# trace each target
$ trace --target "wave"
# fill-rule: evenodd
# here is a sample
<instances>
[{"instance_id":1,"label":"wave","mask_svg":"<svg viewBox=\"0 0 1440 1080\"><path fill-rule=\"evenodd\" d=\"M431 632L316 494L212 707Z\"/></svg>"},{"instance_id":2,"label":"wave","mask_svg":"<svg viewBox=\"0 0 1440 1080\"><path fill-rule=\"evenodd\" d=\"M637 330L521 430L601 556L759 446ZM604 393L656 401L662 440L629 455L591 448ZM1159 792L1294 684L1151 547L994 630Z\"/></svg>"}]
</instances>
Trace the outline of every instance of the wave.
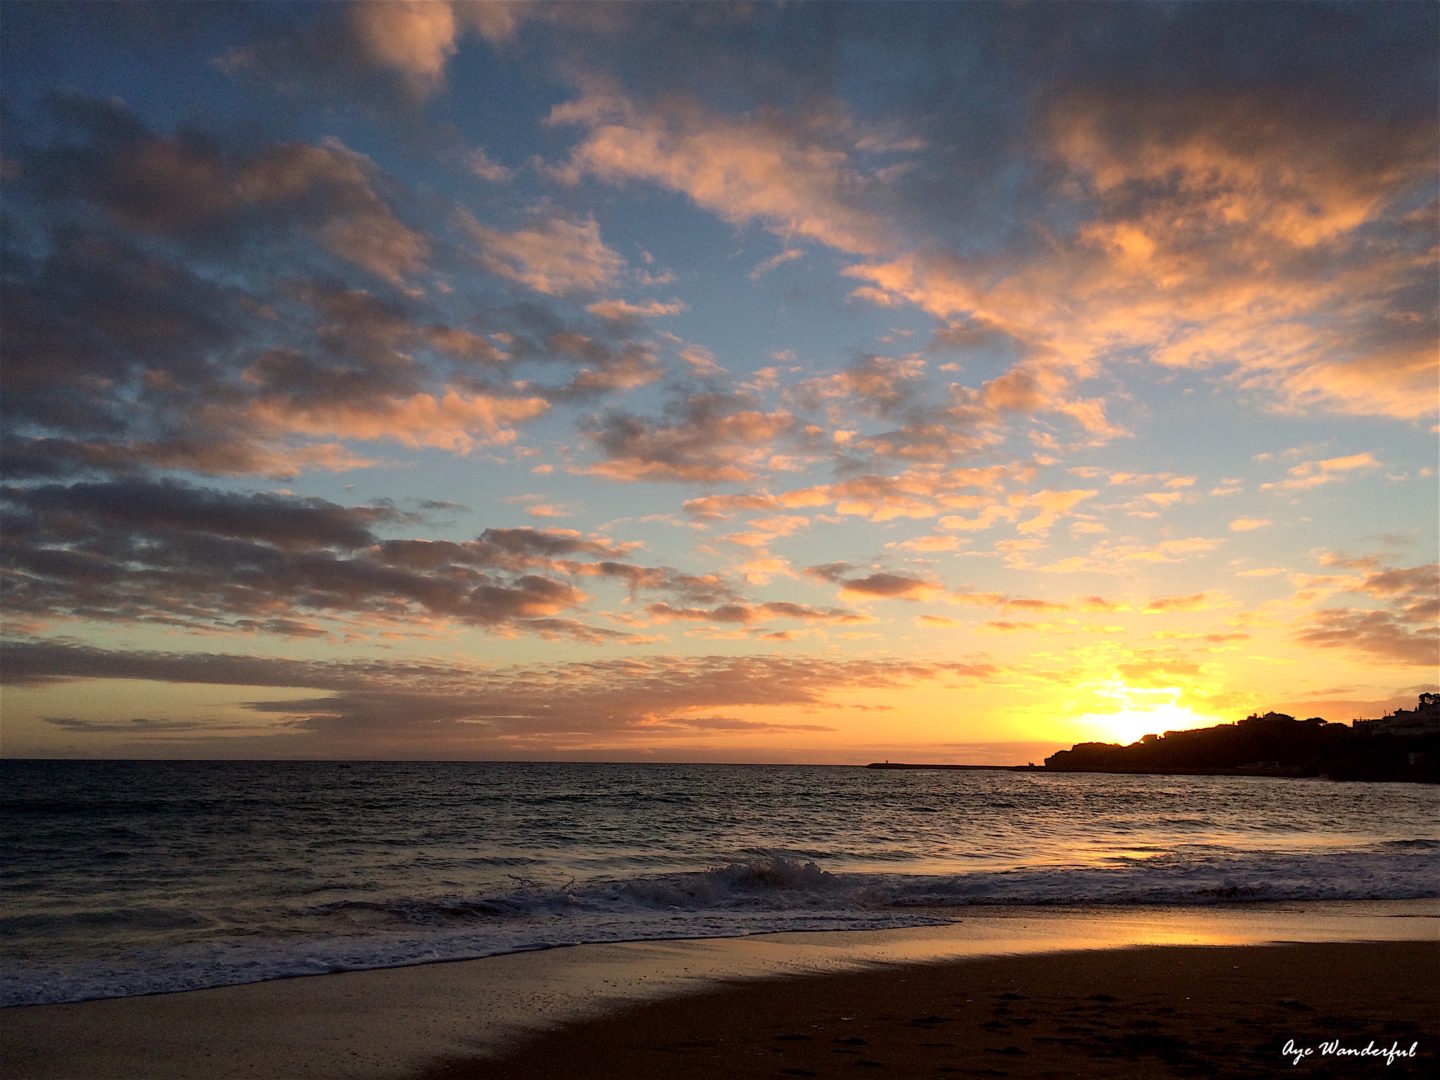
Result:
<instances>
[{"instance_id":1,"label":"wave","mask_svg":"<svg viewBox=\"0 0 1440 1080\"><path fill-rule=\"evenodd\" d=\"M183 990L300 975L471 958L581 943L736 936L778 931L872 929L943 924L978 906L1102 906L1221 905L1245 902L1406 900L1440 897L1440 843L1429 839L1385 842L1373 849L1320 853L1181 851L1114 859L1100 865L1023 867L939 875L835 871L789 853L764 854L699 871L546 882L511 876L508 886L474 894L348 898L293 908L259 934L254 926L164 950L129 947L105 958L6 956L0 975L0 1004L9 1006ZM13 945L27 928L11 918L0 929Z\"/></svg>"},{"instance_id":2,"label":"wave","mask_svg":"<svg viewBox=\"0 0 1440 1080\"><path fill-rule=\"evenodd\" d=\"M789 911L826 909L865 912L925 907L951 908L975 905L1203 904L1236 899L1263 901L1415 899L1440 896L1440 863L1429 854L1438 847L1432 840L1385 844L1383 850L1327 853L1216 854L1207 852L1168 852L1114 860L1103 865L1024 868L942 875L831 872L812 861L802 861L778 854L731 863L704 871L573 882L558 887L533 884L493 897L465 902L485 916L631 911ZM436 912L447 919L466 906L450 898L436 904Z\"/></svg>"},{"instance_id":3,"label":"wave","mask_svg":"<svg viewBox=\"0 0 1440 1080\"><path fill-rule=\"evenodd\" d=\"M987 870L945 875L832 872L814 862L776 854L739 861L701 871L547 883L512 875L513 887L480 894L335 900L291 911L291 918L311 931L346 933L359 929L462 928L468 925L490 934L514 934L520 941L540 921L550 930L562 925L580 940L621 920L631 927L630 936L648 938L668 922L688 921L750 933L760 919L767 929L791 929L803 917L812 929L861 923L878 926L949 920L962 908L978 906L1036 906L1199 905L1241 902L1406 900L1440 897L1440 865L1428 840L1366 852L1246 855L1166 852L1113 860L1105 865Z\"/></svg>"},{"instance_id":4,"label":"wave","mask_svg":"<svg viewBox=\"0 0 1440 1080\"><path fill-rule=\"evenodd\" d=\"M1385 843L1382 851L1248 855L1162 852L1086 867L1044 867L938 875L832 872L814 862L776 854L739 861L706 870L548 884L512 875L515 887L480 895L336 900L291 912L300 919L338 924L392 920L398 926L452 926L463 921L496 922L565 917L579 926L595 916L700 913L715 915L768 913L780 919L799 911L856 917L983 905L1190 905L1242 901L1362 901L1440 898L1440 863L1429 854L1439 846L1430 840Z\"/></svg>"}]
</instances>

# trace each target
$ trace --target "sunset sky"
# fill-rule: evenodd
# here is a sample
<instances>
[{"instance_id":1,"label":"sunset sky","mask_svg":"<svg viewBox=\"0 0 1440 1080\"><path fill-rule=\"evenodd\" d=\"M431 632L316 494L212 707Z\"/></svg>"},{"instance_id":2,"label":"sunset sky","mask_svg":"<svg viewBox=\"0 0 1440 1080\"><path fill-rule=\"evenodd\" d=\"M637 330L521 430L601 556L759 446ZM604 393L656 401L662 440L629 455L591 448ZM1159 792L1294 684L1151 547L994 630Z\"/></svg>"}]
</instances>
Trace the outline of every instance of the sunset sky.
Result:
<instances>
[{"instance_id":1,"label":"sunset sky","mask_svg":"<svg viewBox=\"0 0 1440 1080\"><path fill-rule=\"evenodd\" d=\"M0 10L3 450L3 751L5 755L1026 762L1083 739L1119 740L1271 710L1338 720L1378 715L1438 688L1437 281L1437 9L1434 5L566 4L7 4Z\"/></svg>"}]
</instances>

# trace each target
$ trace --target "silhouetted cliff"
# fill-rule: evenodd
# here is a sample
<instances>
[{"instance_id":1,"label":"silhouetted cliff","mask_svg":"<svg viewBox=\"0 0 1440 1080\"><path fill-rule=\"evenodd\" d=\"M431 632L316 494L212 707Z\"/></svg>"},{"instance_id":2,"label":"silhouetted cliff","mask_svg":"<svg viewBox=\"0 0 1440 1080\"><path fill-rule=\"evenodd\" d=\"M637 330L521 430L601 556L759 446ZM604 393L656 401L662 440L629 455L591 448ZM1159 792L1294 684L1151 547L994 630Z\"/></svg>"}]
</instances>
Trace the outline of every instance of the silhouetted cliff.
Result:
<instances>
[{"instance_id":1,"label":"silhouetted cliff","mask_svg":"<svg viewBox=\"0 0 1440 1080\"><path fill-rule=\"evenodd\" d=\"M1356 721L1354 726L1313 718L1302 720L1276 713L1248 717L1238 723L1147 736L1133 744L1082 743L1046 758L1045 769L1054 771L1299 776L1348 780L1440 782L1440 694L1422 694L1418 707L1376 721Z\"/></svg>"}]
</instances>

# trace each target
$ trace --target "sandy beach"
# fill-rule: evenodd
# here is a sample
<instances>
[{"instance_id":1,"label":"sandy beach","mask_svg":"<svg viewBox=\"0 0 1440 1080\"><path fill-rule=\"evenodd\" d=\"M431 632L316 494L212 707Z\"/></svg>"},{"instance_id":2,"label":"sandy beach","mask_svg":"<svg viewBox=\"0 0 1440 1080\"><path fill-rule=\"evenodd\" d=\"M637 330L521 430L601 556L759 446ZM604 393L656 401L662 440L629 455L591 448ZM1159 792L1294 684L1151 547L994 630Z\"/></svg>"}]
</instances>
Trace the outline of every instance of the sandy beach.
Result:
<instances>
[{"instance_id":1,"label":"sandy beach","mask_svg":"<svg viewBox=\"0 0 1440 1080\"><path fill-rule=\"evenodd\" d=\"M736 939L591 945L463 962L337 974L155 996L8 1009L0 1013L0 1073L8 1078L317 1077L357 1078L894 1075L1272 1075L1349 1076L1361 1071L1424 1075L1435 1068L1440 1012L1434 976L1440 969L1440 917L1433 902L1220 908L983 912L946 926L865 933L785 934ZM1411 1050L1415 1057L1360 1056L1366 1047ZM1287 1041L1313 1052L1295 1065L1281 1054Z\"/></svg>"},{"instance_id":2,"label":"sandy beach","mask_svg":"<svg viewBox=\"0 0 1440 1080\"><path fill-rule=\"evenodd\" d=\"M990 958L745 984L691 998L660 1001L542 1035L500 1059L443 1062L425 1073L425 1080L527 1080L558 1076L602 1080L642 1077L732 1078L844 1076L1079 1077L1256 1076L1435 1075L1437 1034L1440 1030L1440 943L1313 944L1264 947L1153 947L1021 957Z\"/></svg>"}]
</instances>

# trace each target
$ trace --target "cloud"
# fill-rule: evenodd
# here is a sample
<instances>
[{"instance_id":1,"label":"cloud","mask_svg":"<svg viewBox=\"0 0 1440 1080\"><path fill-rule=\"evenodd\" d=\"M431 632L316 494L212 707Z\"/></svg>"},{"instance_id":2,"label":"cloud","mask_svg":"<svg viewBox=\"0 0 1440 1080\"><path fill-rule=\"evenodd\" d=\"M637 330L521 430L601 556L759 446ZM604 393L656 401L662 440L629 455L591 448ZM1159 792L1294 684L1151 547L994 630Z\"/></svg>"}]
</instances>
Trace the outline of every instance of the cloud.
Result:
<instances>
[{"instance_id":1,"label":"cloud","mask_svg":"<svg viewBox=\"0 0 1440 1080\"><path fill-rule=\"evenodd\" d=\"M448 387L441 396L422 393L399 399L383 398L366 402L301 403L287 397L263 398L252 403L246 415L250 424L279 434L332 435L347 439L392 440L411 447L434 447L467 454L478 444L507 443L516 438L512 425L541 416L550 406L540 397L504 398L481 394L466 396Z\"/></svg>"},{"instance_id":2,"label":"cloud","mask_svg":"<svg viewBox=\"0 0 1440 1080\"><path fill-rule=\"evenodd\" d=\"M744 511L776 511L781 509L783 504L777 497L767 492L704 496L686 500L683 506L687 514L703 521L714 521L725 520L736 513Z\"/></svg>"},{"instance_id":3,"label":"cloud","mask_svg":"<svg viewBox=\"0 0 1440 1080\"><path fill-rule=\"evenodd\" d=\"M923 627L935 629L952 629L960 626L960 622L948 617L925 614L916 617L916 623Z\"/></svg>"},{"instance_id":4,"label":"cloud","mask_svg":"<svg viewBox=\"0 0 1440 1080\"><path fill-rule=\"evenodd\" d=\"M318 697L253 702L247 706L256 719L279 718L270 735L257 739L229 734L227 723L205 732L179 732L211 753L277 752L350 756L383 745L392 756L513 756L538 743L562 752L574 741L604 739L609 746L653 743L674 727L744 731L748 726L711 723L711 718L739 708L829 708L856 691L930 685L941 687L972 685L994 677L998 669L983 663L913 661L888 658L838 659L773 656L656 656L487 669L438 659L300 660L236 654L109 650L63 640L10 641L0 653L0 675L8 686L44 685L60 681L122 678L169 682L321 691Z\"/></svg>"},{"instance_id":5,"label":"cloud","mask_svg":"<svg viewBox=\"0 0 1440 1080\"><path fill-rule=\"evenodd\" d=\"M1316 613L1297 634L1297 639L1307 645L1353 651L1387 664L1421 666L1433 671L1440 660L1440 639L1432 623L1418 623L1393 612L1352 609L1327 609Z\"/></svg>"},{"instance_id":6,"label":"cloud","mask_svg":"<svg viewBox=\"0 0 1440 1080\"><path fill-rule=\"evenodd\" d=\"M897 545L900 549L914 551L930 553L955 551L959 549L961 541L953 536L943 536L929 535L914 538L901 542Z\"/></svg>"},{"instance_id":7,"label":"cloud","mask_svg":"<svg viewBox=\"0 0 1440 1080\"><path fill-rule=\"evenodd\" d=\"M380 175L373 162L330 137L318 144L285 141L253 150L227 150L215 140L192 133L169 137L151 132L122 106L72 97L57 101L53 111L73 130L76 140L46 148L35 155L25 171L27 185L43 185L42 196L46 201L83 200L105 211L117 222L138 233L177 239L199 252L235 251L259 231L315 242L339 260L364 269L394 285L426 268L430 242L399 219L377 190Z\"/></svg>"},{"instance_id":8,"label":"cloud","mask_svg":"<svg viewBox=\"0 0 1440 1080\"><path fill-rule=\"evenodd\" d=\"M789 390L789 397L811 409L836 401L844 401L876 415L893 415L902 405L915 401L924 389L922 379L926 362L920 357L893 358L873 355L862 358L848 368L828 375L815 377L803 381Z\"/></svg>"},{"instance_id":9,"label":"cloud","mask_svg":"<svg viewBox=\"0 0 1440 1080\"><path fill-rule=\"evenodd\" d=\"M536 362L549 365L557 363L578 365L567 384L542 386L538 381L525 383L523 388L543 394L546 399L556 404L589 400L618 391L630 390L649 385L661 378L664 369L654 352L645 344L620 338L609 340L584 334L557 323L545 327L544 337L511 340L511 354L518 361Z\"/></svg>"},{"instance_id":10,"label":"cloud","mask_svg":"<svg viewBox=\"0 0 1440 1080\"><path fill-rule=\"evenodd\" d=\"M487 385L475 362L494 366L510 360L487 338L454 323L409 285L433 252L430 238L402 223L389 203L397 189L370 161L335 142L232 146L198 131L156 135L121 107L72 96L51 101L52 127L22 126L20 208L48 236L4 284L7 328L3 383L11 429L4 456L55 476L69 470L134 472L148 466L215 474L293 476L308 469L349 469L378 463L346 446L345 440L378 440L457 451L513 440L516 426L548 410L547 398ZM653 378L653 366L626 349L610 349L594 369L577 374L573 392L591 394Z\"/></svg>"},{"instance_id":11,"label":"cloud","mask_svg":"<svg viewBox=\"0 0 1440 1080\"><path fill-rule=\"evenodd\" d=\"M591 419L586 434L604 456L584 471L622 481L650 480L713 483L751 481L757 473L768 469L773 455L773 442L793 429L794 421L790 413L763 411L747 398L713 394L696 394L679 403L667 420L649 420L616 410Z\"/></svg>"},{"instance_id":12,"label":"cloud","mask_svg":"<svg viewBox=\"0 0 1440 1080\"><path fill-rule=\"evenodd\" d=\"M298 96L318 91L338 97L398 98L413 105L437 93L444 86L447 66L470 31L497 47L512 41L524 20L541 9L525 0L362 0L347 4L323 5L313 22L286 25L264 41L227 50L217 64L227 74L256 76Z\"/></svg>"},{"instance_id":13,"label":"cloud","mask_svg":"<svg viewBox=\"0 0 1440 1080\"><path fill-rule=\"evenodd\" d=\"M791 619L814 624L851 624L868 622L867 618L856 613L841 609L817 609L807 605L788 602L768 602L757 604L730 603L710 609L692 608L677 608L669 604L659 603L647 605L646 614L660 622L681 620L738 624L748 626L761 621L778 618Z\"/></svg>"},{"instance_id":14,"label":"cloud","mask_svg":"<svg viewBox=\"0 0 1440 1080\"><path fill-rule=\"evenodd\" d=\"M540 14L539 7L530 0L467 0L456 7L462 19L486 40L493 44L503 44L513 39L524 20L534 15Z\"/></svg>"},{"instance_id":15,"label":"cloud","mask_svg":"<svg viewBox=\"0 0 1440 1080\"><path fill-rule=\"evenodd\" d=\"M1141 358L1169 369L1214 370L1247 396L1292 411L1327 410L1418 419L1433 409L1438 298L1433 265L1437 229L1431 204L1437 139L1432 107L1436 75L1412 37L1419 28L1405 17L1361 27L1351 14L1328 13L1295 25L1277 9L1227 30L1217 26L1215 9L1199 7L1119 28L1103 20L1074 41L1065 62L1039 70L1015 56L1027 79L1005 116L1018 141L1005 144L1012 168L1004 198L1030 207L1035 230L988 246L949 242L948 229L985 229L982 198L964 204L973 217L957 216L952 203L919 199L890 244L845 271L860 283L852 295L881 305L914 304L942 319L991 327L1055 364L1088 378L1117 357ZM1325 78L1257 78L1236 59L1284 48L1286 72L1324 71ZM1007 18L1007 32L1041 51L1038 24ZM1387 101L1384 123L1359 102ZM1023 387L1008 386L1005 399L1024 403ZM1203 74L1192 67L1199 55L1213 66ZM981 184L1000 180L981 168ZM1209 50L1180 41L1212 41Z\"/></svg>"},{"instance_id":16,"label":"cloud","mask_svg":"<svg viewBox=\"0 0 1440 1080\"><path fill-rule=\"evenodd\" d=\"M246 302L235 290L214 285L141 250L138 245L63 229L55 236L49 252L27 281L20 274L4 284L5 362L0 368L6 398L7 428L16 436L28 425L113 437L125 424L128 415L115 399L114 388L136 386L148 365L166 371L176 383L206 380L205 355L233 343ZM66 379L54 378L57 371L66 372Z\"/></svg>"},{"instance_id":17,"label":"cloud","mask_svg":"<svg viewBox=\"0 0 1440 1080\"><path fill-rule=\"evenodd\" d=\"M0 373L7 410L6 462L54 476L71 471L135 472L150 467L223 475L296 476L308 470L342 470L386 464L346 444L366 440L468 453L477 446L513 442L518 427L563 402L634 389L661 377L659 359L613 326L607 339L587 338L535 307L501 310L521 334L457 324L450 305L413 287L434 254L453 254L401 220L394 206L403 190L365 158L335 142L232 145L204 132L158 135L120 106L64 96L48 102L48 124L20 122L14 153L18 164L17 209L36 230L36 244L3 283L7 352ZM504 275L553 291L607 283L624 262L601 243L594 220L544 219L511 234L475 223ZM494 382L501 366L559 362L578 368L560 385Z\"/></svg>"},{"instance_id":18,"label":"cloud","mask_svg":"<svg viewBox=\"0 0 1440 1080\"><path fill-rule=\"evenodd\" d=\"M878 250L885 230L882 222L861 208L855 195L875 182L850 160L852 126L842 117L815 117L807 128L771 111L739 120L676 101L646 108L614 92L596 92L552 109L550 123L582 126L586 134L573 151L568 167L574 175L590 174L615 183L642 179L683 194L730 222L759 221L779 236L808 238L842 251L864 254Z\"/></svg>"},{"instance_id":19,"label":"cloud","mask_svg":"<svg viewBox=\"0 0 1440 1080\"><path fill-rule=\"evenodd\" d=\"M1247 532L1270 527L1274 523L1270 520L1244 517L1232 520L1228 525L1231 532Z\"/></svg>"},{"instance_id":20,"label":"cloud","mask_svg":"<svg viewBox=\"0 0 1440 1080\"><path fill-rule=\"evenodd\" d=\"M388 507L344 507L319 499L264 493L244 494L136 478L129 480L0 488L9 612L48 621L80 619L98 623L155 623L205 632L221 630L312 636L329 630L314 619L342 621L349 629L405 626L413 633L450 624L594 641L631 636L590 627L566 614L587 608L590 598L572 582L594 578L695 603L734 602L734 594L719 578L627 563L632 546L563 529L490 529L465 542L381 538L376 530L417 523L417 516Z\"/></svg>"},{"instance_id":21,"label":"cloud","mask_svg":"<svg viewBox=\"0 0 1440 1080\"><path fill-rule=\"evenodd\" d=\"M841 594L859 599L887 599L928 600L941 594L944 590L937 582L915 576L885 572L877 572L862 577L846 576L850 568L844 564L826 564L806 568L806 573L820 580L831 582L839 586Z\"/></svg>"},{"instance_id":22,"label":"cloud","mask_svg":"<svg viewBox=\"0 0 1440 1080\"><path fill-rule=\"evenodd\" d=\"M811 520L804 516L789 514L778 514L768 518L752 520L745 531L727 534L724 539L730 543L747 548L761 548L777 538L791 535L809 525Z\"/></svg>"},{"instance_id":23,"label":"cloud","mask_svg":"<svg viewBox=\"0 0 1440 1080\"><path fill-rule=\"evenodd\" d=\"M1306 490L1343 480L1350 473L1381 468L1381 462L1369 451L1329 459L1304 461L1289 469L1289 479L1276 483L1267 483L1260 485L1260 490Z\"/></svg>"},{"instance_id":24,"label":"cloud","mask_svg":"<svg viewBox=\"0 0 1440 1080\"><path fill-rule=\"evenodd\" d=\"M1098 492L1094 489L1075 489L1063 491L1046 489L1032 493L1015 493L1009 499L1010 505L1014 507L1037 509L1036 515L1020 523L1015 530L1022 535L1047 534L1056 521L1069 513L1079 503L1094 497Z\"/></svg>"},{"instance_id":25,"label":"cloud","mask_svg":"<svg viewBox=\"0 0 1440 1080\"><path fill-rule=\"evenodd\" d=\"M803 252L794 248L787 248L757 265L749 274L750 280L756 281L785 263L803 258Z\"/></svg>"},{"instance_id":26,"label":"cloud","mask_svg":"<svg viewBox=\"0 0 1440 1080\"><path fill-rule=\"evenodd\" d=\"M220 535L264 542L287 552L321 548L355 551L374 542L373 528L378 524L411 522L414 517L387 507L347 508L319 499L261 493L234 494L167 481L130 480L3 489L5 502L25 510L35 522L50 519L71 530L85 524L100 530L159 530ZM21 525L17 531L24 536L29 532Z\"/></svg>"},{"instance_id":27,"label":"cloud","mask_svg":"<svg viewBox=\"0 0 1440 1080\"><path fill-rule=\"evenodd\" d=\"M990 529L999 521L1015 522L1020 512L1017 508L993 503L984 507L979 515L973 518L968 518L958 515L945 515L939 519L940 527L947 530L966 532L980 532Z\"/></svg>"},{"instance_id":28,"label":"cloud","mask_svg":"<svg viewBox=\"0 0 1440 1080\"><path fill-rule=\"evenodd\" d=\"M1064 417L1086 432L1086 444L1098 444L1124 433L1107 419L1103 400L1077 396L1073 381L1063 373L1039 365L1017 366L977 389L952 383L942 389L925 380L927 359L917 355L894 358L868 355L841 371L804 380L787 390L786 398L802 409L824 409L846 454L857 457L864 453L878 459L939 462L968 460L1004 441L1006 430L1018 417L1037 425L1042 415ZM865 423L860 417L880 417L896 426L861 436L848 425Z\"/></svg>"},{"instance_id":29,"label":"cloud","mask_svg":"<svg viewBox=\"0 0 1440 1080\"><path fill-rule=\"evenodd\" d=\"M354 3L347 10L348 21L360 50L371 62L398 72L425 88L432 88L441 82L446 64L457 48L458 27L455 12L449 4L441 2L387 2Z\"/></svg>"},{"instance_id":30,"label":"cloud","mask_svg":"<svg viewBox=\"0 0 1440 1080\"><path fill-rule=\"evenodd\" d=\"M679 351L679 358L686 363L692 373L699 378L706 379L722 377L728 373L716 362L713 354L709 350L697 345L687 345Z\"/></svg>"},{"instance_id":31,"label":"cloud","mask_svg":"<svg viewBox=\"0 0 1440 1080\"><path fill-rule=\"evenodd\" d=\"M603 243L596 220L573 221L558 217L541 219L532 227L506 232L484 225L467 210L461 209L455 213L455 224L476 247L475 257L488 270L502 277L525 285L545 295L556 296L580 292L593 292L611 285L625 264L623 258Z\"/></svg>"},{"instance_id":32,"label":"cloud","mask_svg":"<svg viewBox=\"0 0 1440 1080\"><path fill-rule=\"evenodd\" d=\"M1027 480L1032 471L1024 464L951 469L918 466L892 476L868 473L832 483L807 486L779 492L764 490L742 494L706 496L685 501L685 512L704 522L722 520L742 511L776 512L832 506L841 515L863 517L874 522L935 518L950 508L983 506L986 526L998 518L1013 521L1020 511L995 503L1009 482ZM942 528L958 530L976 526L956 516L949 515L939 518Z\"/></svg>"},{"instance_id":33,"label":"cloud","mask_svg":"<svg viewBox=\"0 0 1440 1080\"><path fill-rule=\"evenodd\" d=\"M679 300L667 302L652 300L637 304L622 300L607 300L590 303L585 310L602 318L619 321L633 320L679 314L687 309L687 305Z\"/></svg>"},{"instance_id":34,"label":"cloud","mask_svg":"<svg viewBox=\"0 0 1440 1080\"><path fill-rule=\"evenodd\" d=\"M1330 583L1334 592L1348 592L1365 596L1373 606L1322 608L1298 620L1295 633L1299 642L1321 648L1346 650L1385 664L1426 666L1433 671L1440 660L1440 563L1403 568L1384 567L1368 570L1362 576Z\"/></svg>"},{"instance_id":35,"label":"cloud","mask_svg":"<svg viewBox=\"0 0 1440 1080\"><path fill-rule=\"evenodd\" d=\"M37 281L11 287L3 381L11 420L63 433L62 437L11 436L4 448L8 462L23 457L50 471L79 468L131 471L147 465L208 473L292 476L306 469L349 469L374 463L337 440L381 440L465 452L477 445L513 440L515 426L547 411L544 398L437 385L436 371L456 352L491 363L496 351L480 338L444 324L421 325L412 313L365 292L313 286L286 289L288 344L251 352L274 329L274 320L257 319L249 298L216 287L123 245L77 239L73 246L61 244ZM433 367L415 362L414 350L434 349ZM56 368L67 371L67 380L53 379Z\"/></svg>"},{"instance_id":36,"label":"cloud","mask_svg":"<svg viewBox=\"0 0 1440 1080\"><path fill-rule=\"evenodd\" d=\"M708 716L700 717L670 718L648 722L646 726L651 730L669 730L699 732L748 733L829 732L836 730L833 726L816 724L784 724L745 720L731 717Z\"/></svg>"},{"instance_id":37,"label":"cloud","mask_svg":"<svg viewBox=\"0 0 1440 1080\"><path fill-rule=\"evenodd\" d=\"M475 148L465 158L466 164L472 174L484 180L494 183L505 183L514 178L514 170L510 169L491 160L481 148Z\"/></svg>"},{"instance_id":38,"label":"cloud","mask_svg":"<svg viewBox=\"0 0 1440 1080\"><path fill-rule=\"evenodd\" d=\"M1131 563L1152 564L1166 564L1186 562L1193 557L1208 554L1223 545L1223 540L1205 537L1172 537L1147 544L1129 541L1117 542L1103 540L1096 544L1084 555L1072 556L1034 568L1051 573L1089 572L1111 574L1131 572L1126 565Z\"/></svg>"},{"instance_id":39,"label":"cloud","mask_svg":"<svg viewBox=\"0 0 1440 1080\"><path fill-rule=\"evenodd\" d=\"M220 725L203 721L165 720L142 717L137 717L122 721L105 721L65 716L43 717L44 722L67 731L88 734L119 735L126 737L156 735L167 737L179 734L210 734L227 731L254 731L253 727L246 725Z\"/></svg>"},{"instance_id":40,"label":"cloud","mask_svg":"<svg viewBox=\"0 0 1440 1080\"><path fill-rule=\"evenodd\" d=\"M1186 595L1155 597L1148 601L1143 609L1146 614L1153 614L1171 612L1188 612L1204 610L1214 606L1210 593L1202 592Z\"/></svg>"}]
</instances>

